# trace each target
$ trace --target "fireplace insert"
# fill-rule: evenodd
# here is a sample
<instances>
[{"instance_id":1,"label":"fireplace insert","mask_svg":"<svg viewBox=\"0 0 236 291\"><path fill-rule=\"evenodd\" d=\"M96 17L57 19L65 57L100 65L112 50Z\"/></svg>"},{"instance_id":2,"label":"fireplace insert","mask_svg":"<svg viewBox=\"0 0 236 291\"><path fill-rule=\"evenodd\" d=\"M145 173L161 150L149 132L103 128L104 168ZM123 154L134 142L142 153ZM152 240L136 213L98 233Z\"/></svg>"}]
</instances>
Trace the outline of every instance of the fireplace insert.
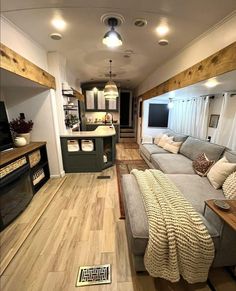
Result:
<instances>
[{"instance_id":1,"label":"fireplace insert","mask_svg":"<svg viewBox=\"0 0 236 291\"><path fill-rule=\"evenodd\" d=\"M4 229L8 225L25 209L31 200L33 196L32 184L30 177L29 165L28 163L9 173L0 179L0 231Z\"/></svg>"}]
</instances>

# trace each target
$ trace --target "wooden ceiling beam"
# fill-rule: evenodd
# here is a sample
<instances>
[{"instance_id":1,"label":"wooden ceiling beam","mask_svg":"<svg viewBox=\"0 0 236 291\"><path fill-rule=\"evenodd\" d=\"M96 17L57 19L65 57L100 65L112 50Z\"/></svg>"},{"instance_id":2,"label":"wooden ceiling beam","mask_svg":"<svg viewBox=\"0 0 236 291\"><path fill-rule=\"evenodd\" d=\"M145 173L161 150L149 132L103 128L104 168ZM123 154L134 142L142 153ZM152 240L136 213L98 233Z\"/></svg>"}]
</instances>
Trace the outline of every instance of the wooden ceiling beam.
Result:
<instances>
[{"instance_id":1,"label":"wooden ceiling beam","mask_svg":"<svg viewBox=\"0 0 236 291\"><path fill-rule=\"evenodd\" d=\"M47 72L42 69L23 57L3 44L1 42L0 45L0 68L4 69L15 74L32 81L46 87L50 89L56 89L56 85L55 78Z\"/></svg>"},{"instance_id":2,"label":"wooden ceiling beam","mask_svg":"<svg viewBox=\"0 0 236 291\"><path fill-rule=\"evenodd\" d=\"M230 45L224 48L212 55L203 60L171 78L164 82L147 91L139 96L142 100L146 100L154 97L159 96L165 93L185 87L208 79L231 71L236 70L236 41Z\"/></svg>"}]
</instances>

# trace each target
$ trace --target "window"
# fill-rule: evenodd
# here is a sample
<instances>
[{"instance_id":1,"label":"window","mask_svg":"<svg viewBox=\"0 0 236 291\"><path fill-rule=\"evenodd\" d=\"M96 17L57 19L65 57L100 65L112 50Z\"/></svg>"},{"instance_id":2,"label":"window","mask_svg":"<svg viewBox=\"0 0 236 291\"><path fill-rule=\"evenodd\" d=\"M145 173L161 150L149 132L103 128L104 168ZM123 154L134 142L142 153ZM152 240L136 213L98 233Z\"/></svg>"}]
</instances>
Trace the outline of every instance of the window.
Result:
<instances>
[{"instance_id":1,"label":"window","mask_svg":"<svg viewBox=\"0 0 236 291\"><path fill-rule=\"evenodd\" d=\"M168 126L168 122L169 110L167 106L167 104L149 104L149 111L148 126L151 127L166 127Z\"/></svg>"}]
</instances>

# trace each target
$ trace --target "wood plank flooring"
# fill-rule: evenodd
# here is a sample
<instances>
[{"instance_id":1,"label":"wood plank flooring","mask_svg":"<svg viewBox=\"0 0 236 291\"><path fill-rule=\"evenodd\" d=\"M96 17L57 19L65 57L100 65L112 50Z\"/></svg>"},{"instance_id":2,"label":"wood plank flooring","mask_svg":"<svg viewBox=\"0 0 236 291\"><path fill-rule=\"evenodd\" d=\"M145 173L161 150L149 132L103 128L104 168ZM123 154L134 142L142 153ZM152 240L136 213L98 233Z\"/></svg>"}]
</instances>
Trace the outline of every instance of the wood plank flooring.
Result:
<instances>
[{"instance_id":1,"label":"wood plank flooring","mask_svg":"<svg viewBox=\"0 0 236 291\"><path fill-rule=\"evenodd\" d=\"M55 182L60 186L53 198L20 248L13 258L1 277L0 290L5 291L64 291L79 290L75 286L76 278L79 266L84 265L93 265L107 263L112 263L112 284L108 285L82 287L81 290L86 291L172 291L196 290L209 291L209 287L205 284L198 284L190 285L182 280L175 284L159 279L154 279L146 274L136 274L133 270L128 251L124 220L119 220L118 195L116 168L112 167L100 173L68 174L62 184L61 178ZM231 291L236 290L236 284L224 270L220 269L211 271L211 279L214 283L217 291ZM130 150L118 145L118 155L125 159L130 158ZM47 186L47 193L54 193L49 191L52 186L51 181L36 195L40 197L45 191ZM100 175L110 175L111 179L100 180L96 177ZM131 153L137 160L138 150ZM29 215L29 208L27 208L24 215ZM41 199L41 207L46 202ZM35 198L32 202L32 206L36 202ZM14 231L17 235L18 228ZM12 225L18 222L16 220Z\"/></svg>"}]
</instances>

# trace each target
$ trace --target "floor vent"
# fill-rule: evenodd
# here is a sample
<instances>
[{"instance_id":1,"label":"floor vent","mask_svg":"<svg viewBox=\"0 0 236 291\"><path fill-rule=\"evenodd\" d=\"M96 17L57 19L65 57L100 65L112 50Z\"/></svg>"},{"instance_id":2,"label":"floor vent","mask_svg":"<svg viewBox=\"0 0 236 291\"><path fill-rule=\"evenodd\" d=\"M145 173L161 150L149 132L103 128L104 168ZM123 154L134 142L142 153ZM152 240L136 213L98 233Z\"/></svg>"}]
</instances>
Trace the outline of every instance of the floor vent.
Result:
<instances>
[{"instance_id":1,"label":"floor vent","mask_svg":"<svg viewBox=\"0 0 236 291\"><path fill-rule=\"evenodd\" d=\"M111 282L111 265L109 264L105 264L107 265L89 266L80 267L77 279L76 286L77 287L93 285L110 284Z\"/></svg>"},{"instance_id":2,"label":"floor vent","mask_svg":"<svg viewBox=\"0 0 236 291\"><path fill-rule=\"evenodd\" d=\"M110 176L98 176L97 179L110 179L112 177Z\"/></svg>"}]
</instances>

